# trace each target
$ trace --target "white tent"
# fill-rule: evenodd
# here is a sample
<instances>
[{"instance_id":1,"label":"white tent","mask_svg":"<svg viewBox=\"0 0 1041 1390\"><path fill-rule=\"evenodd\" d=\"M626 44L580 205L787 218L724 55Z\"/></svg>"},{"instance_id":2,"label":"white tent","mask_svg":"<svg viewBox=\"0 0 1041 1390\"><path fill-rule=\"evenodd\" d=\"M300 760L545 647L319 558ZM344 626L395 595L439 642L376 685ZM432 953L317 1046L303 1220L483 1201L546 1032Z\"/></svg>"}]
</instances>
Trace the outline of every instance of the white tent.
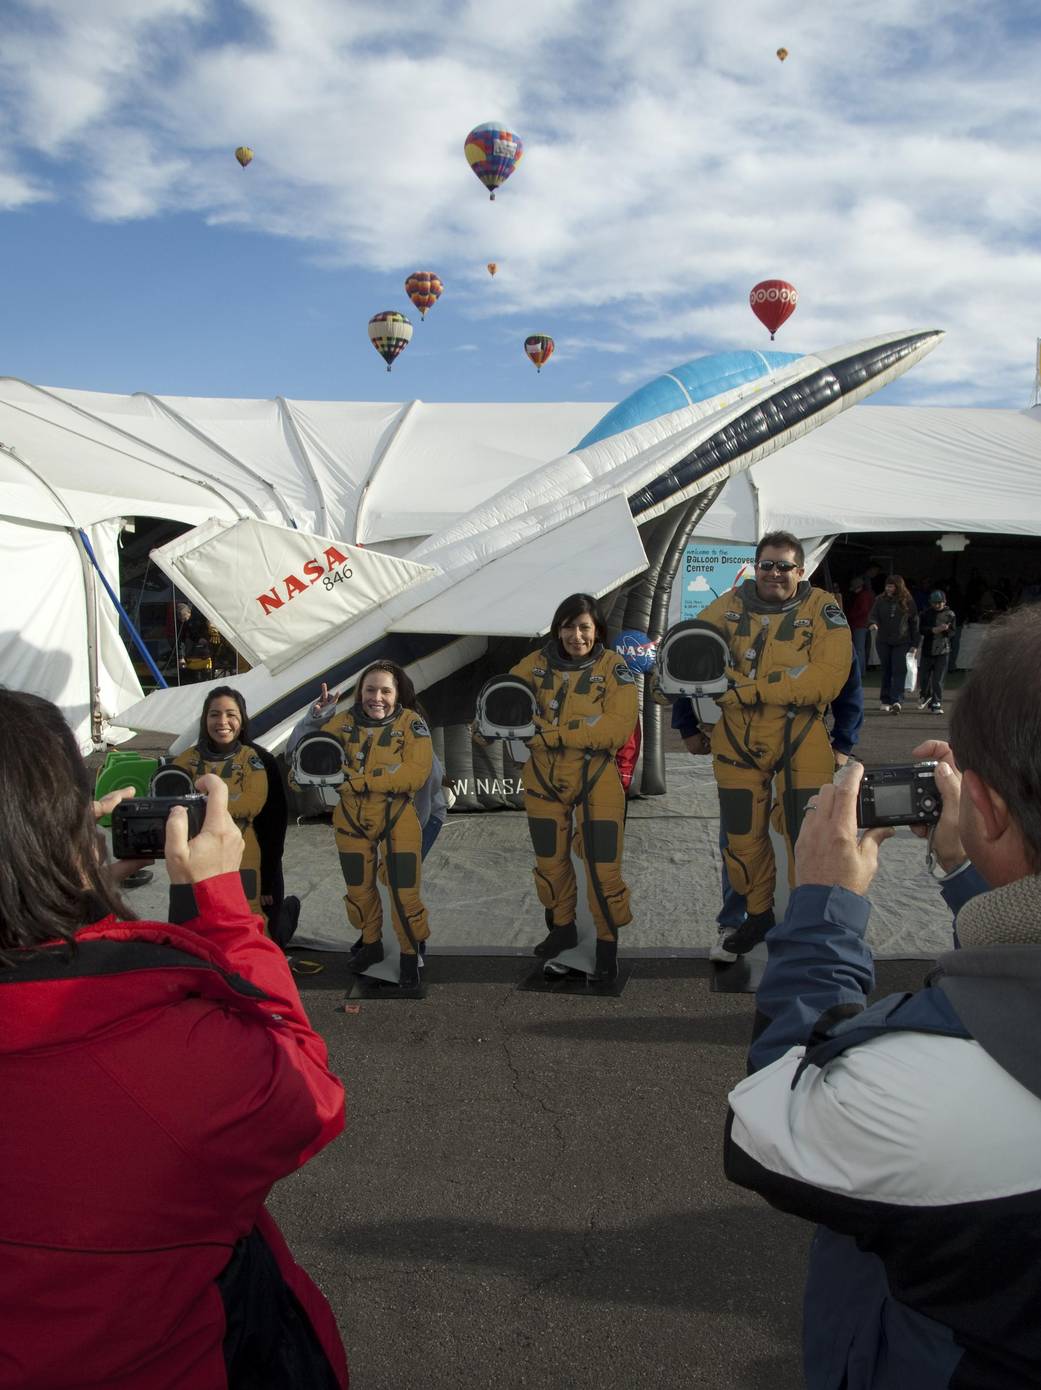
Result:
<instances>
[{"instance_id":1,"label":"white tent","mask_svg":"<svg viewBox=\"0 0 1041 1390\"><path fill-rule=\"evenodd\" d=\"M140 688L118 633L116 613L91 567L84 540L117 590L118 538L124 517L158 517L190 524L251 518L411 556L420 537L438 534L528 473L565 454L609 409L609 404L443 405L192 399L114 395L42 388L10 378L0 380L0 550L7 599L5 628L0 641L0 682L45 695L63 706L85 749L102 730L89 719L93 704L108 721L140 697ZM932 530L1038 535L1041 528L1041 408L1025 411L874 406L845 413L730 481L698 530L707 537L754 541L763 530L784 527L806 538L845 532Z\"/></svg>"},{"instance_id":2,"label":"white tent","mask_svg":"<svg viewBox=\"0 0 1041 1390\"><path fill-rule=\"evenodd\" d=\"M1041 406L1022 411L1013 410L875 405L843 414L823 428L786 446L783 456L756 464L731 480L698 529L705 537L753 543L768 530L786 529L804 539L836 534L899 531L967 532L1027 536L1041 534Z\"/></svg>"}]
</instances>

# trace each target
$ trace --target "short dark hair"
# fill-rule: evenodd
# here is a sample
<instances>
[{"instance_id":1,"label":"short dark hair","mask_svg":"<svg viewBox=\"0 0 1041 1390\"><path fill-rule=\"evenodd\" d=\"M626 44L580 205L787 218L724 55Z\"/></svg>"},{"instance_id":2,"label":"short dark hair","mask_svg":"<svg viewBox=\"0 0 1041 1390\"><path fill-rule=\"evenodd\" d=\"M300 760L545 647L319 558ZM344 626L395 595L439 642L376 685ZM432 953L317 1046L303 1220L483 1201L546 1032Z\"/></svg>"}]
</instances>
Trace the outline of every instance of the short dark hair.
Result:
<instances>
[{"instance_id":1,"label":"short dark hair","mask_svg":"<svg viewBox=\"0 0 1041 1390\"><path fill-rule=\"evenodd\" d=\"M60 940L71 942L80 928L112 912L122 921L135 919L107 878L103 845L94 820L92 791L86 766L70 729L56 705L35 695L0 689L0 765L3 769L4 793L0 800L0 965L11 965L10 951Z\"/></svg>"},{"instance_id":2,"label":"short dark hair","mask_svg":"<svg viewBox=\"0 0 1041 1390\"><path fill-rule=\"evenodd\" d=\"M217 698L226 697L233 699L238 706L241 722L239 741L244 744L251 743L248 713L245 700L240 692L229 686L221 686L212 690L206 695L200 716L197 744L208 741L207 722L208 711Z\"/></svg>"},{"instance_id":3,"label":"short dark hair","mask_svg":"<svg viewBox=\"0 0 1041 1390\"><path fill-rule=\"evenodd\" d=\"M357 679L355 689L356 701L360 703L361 691L366 677L374 671L386 671L391 675L395 683L396 697L396 709L406 708L414 710L418 709L416 692L412 681L401 666L391 661L374 661L363 670Z\"/></svg>"},{"instance_id":4,"label":"short dark hair","mask_svg":"<svg viewBox=\"0 0 1041 1390\"><path fill-rule=\"evenodd\" d=\"M1003 798L1022 835L1033 872L1041 872L1041 626L1041 606L1027 605L992 622L970 673L954 705L950 729L954 754L961 770L971 770Z\"/></svg>"},{"instance_id":5,"label":"short dark hair","mask_svg":"<svg viewBox=\"0 0 1041 1390\"><path fill-rule=\"evenodd\" d=\"M795 535L787 531L779 530L765 534L759 539L756 549L755 558L757 562L766 547L791 549L795 554L800 568L804 566L805 560L805 553L801 542Z\"/></svg>"},{"instance_id":6,"label":"short dark hair","mask_svg":"<svg viewBox=\"0 0 1041 1390\"><path fill-rule=\"evenodd\" d=\"M587 612L594 621L596 641L606 646L607 642L607 625L598 601L592 595L584 593L576 593L567 597L560 603L551 620L550 634L554 639L559 638L560 627L575 620L582 614Z\"/></svg>"}]
</instances>

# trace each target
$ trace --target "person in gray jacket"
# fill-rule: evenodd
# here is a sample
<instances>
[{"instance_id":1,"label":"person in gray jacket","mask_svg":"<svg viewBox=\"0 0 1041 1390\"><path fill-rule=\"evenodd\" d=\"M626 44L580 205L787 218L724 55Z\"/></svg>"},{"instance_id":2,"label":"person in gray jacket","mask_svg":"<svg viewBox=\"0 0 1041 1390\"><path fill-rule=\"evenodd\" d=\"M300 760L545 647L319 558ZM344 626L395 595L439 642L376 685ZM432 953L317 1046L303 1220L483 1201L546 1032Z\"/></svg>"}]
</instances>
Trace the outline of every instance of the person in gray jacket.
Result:
<instances>
[{"instance_id":1,"label":"person in gray jacket","mask_svg":"<svg viewBox=\"0 0 1041 1390\"><path fill-rule=\"evenodd\" d=\"M869 1002L875 975L865 935L880 844L892 830L857 831L856 803L862 768L854 763L810 803L796 847L797 881L786 916L767 936L769 959L757 996L758 1034L749 1055L752 1074L731 1092L725 1163L730 1179L763 1195L774 1207L818 1223L811 1249L804 1309L804 1365L807 1390L1002 1390L1041 1384L1041 918L1041 610L1026 608L994 625L952 714L951 744L928 740L913 755L935 758L943 811L930 839L929 866L955 916L955 949L942 955L922 989Z\"/></svg>"},{"instance_id":2,"label":"person in gray jacket","mask_svg":"<svg viewBox=\"0 0 1041 1390\"><path fill-rule=\"evenodd\" d=\"M941 590L933 590L929 596L929 606L920 616L922 647L919 670L920 708L935 714L942 714L943 684L950 656L952 639L956 630L956 618L952 609L947 606L946 595Z\"/></svg>"}]
</instances>

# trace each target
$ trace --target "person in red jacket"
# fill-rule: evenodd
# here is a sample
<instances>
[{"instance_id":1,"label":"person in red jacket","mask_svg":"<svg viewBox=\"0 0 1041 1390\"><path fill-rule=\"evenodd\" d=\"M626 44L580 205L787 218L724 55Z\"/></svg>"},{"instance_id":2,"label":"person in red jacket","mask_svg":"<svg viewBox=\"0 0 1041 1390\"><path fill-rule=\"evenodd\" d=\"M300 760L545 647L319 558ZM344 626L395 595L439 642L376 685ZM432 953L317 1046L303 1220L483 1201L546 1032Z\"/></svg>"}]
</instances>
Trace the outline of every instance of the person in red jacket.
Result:
<instances>
[{"instance_id":1,"label":"person in red jacket","mask_svg":"<svg viewBox=\"0 0 1041 1390\"><path fill-rule=\"evenodd\" d=\"M308 1022L285 958L245 903L238 871L243 839L227 811L227 790L219 777L203 775L196 785L209 796L203 830L189 842L185 810L176 808L167 821L166 858L171 882L194 896L198 916L181 925L134 920L116 890L119 871L106 865L93 820L127 793L93 805L86 768L57 707L32 695L0 690L0 759L5 781L0 806L0 1156L0 1390L219 1390L223 1387L342 1389L349 1383L345 1356L329 1305L293 1258L264 1205L270 1187L326 1146L344 1127L343 1085L329 1070L325 1045Z\"/></svg>"}]
</instances>

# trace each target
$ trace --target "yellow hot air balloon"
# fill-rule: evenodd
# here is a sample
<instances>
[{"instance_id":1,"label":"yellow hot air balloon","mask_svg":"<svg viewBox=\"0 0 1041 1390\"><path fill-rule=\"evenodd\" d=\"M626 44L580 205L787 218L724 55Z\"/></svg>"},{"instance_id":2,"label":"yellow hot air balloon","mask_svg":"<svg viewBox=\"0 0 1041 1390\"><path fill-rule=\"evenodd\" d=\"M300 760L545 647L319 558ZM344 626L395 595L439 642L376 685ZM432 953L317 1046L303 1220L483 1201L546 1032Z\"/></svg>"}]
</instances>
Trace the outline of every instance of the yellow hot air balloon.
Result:
<instances>
[{"instance_id":1,"label":"yellow hot air balloon","mask_svg":"<svg viewBox=\"0 0 1041 1390\"><path fill-rule=\"evenodd\" d=\"M235 156L241 167L244 169L252 162L254 155L252 148L245 146L240 146L235 151Z\"/></svg>"},{"instance_id":2,"label":"yellow hot air balloon","mask_svg":"<svg viewBox=\"0 0 1041 1390\"><path fill-rule=\"evenodd\" d=\"M788 50L782 46L776 52L776 56L781 62L785 61L788 56Z\"/></svg>"},{"instance_id":3,"label":"yellow hot air balloon","mask_svg":"<svg viewBox=\"0 0 1041 1390\"><path fill-rule=\"evenodd\" d=\"M494 277L496 273L498 268L497 263L493 262L489 262L487 265L487 269L490 275Z\"/></svg>"}]
</instances>

